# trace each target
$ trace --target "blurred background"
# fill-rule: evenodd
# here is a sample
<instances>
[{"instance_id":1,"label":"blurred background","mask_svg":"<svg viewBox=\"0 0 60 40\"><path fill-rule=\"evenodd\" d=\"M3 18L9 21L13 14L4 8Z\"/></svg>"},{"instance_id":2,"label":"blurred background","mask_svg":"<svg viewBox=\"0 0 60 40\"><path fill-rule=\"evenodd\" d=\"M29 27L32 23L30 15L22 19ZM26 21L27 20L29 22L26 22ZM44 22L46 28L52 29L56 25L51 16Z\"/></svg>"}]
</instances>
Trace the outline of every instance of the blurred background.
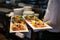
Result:
<instances>
[{"instance_id":1,"label":"blurred background","mask_svg":"<svg viewBox=\"0 0 60 40\"><path fill-rule=\"evenodd\" d=\"M19 40L20 39L13 34L15 33L11 34L10 34L8 30L10 29L8 27L10 24L9 25L10 21L10 17L6 16L6 14L10 14L8 13L13 12L13 9L16 8L22 8L26 5L32 6L32 11L33 11L37 14L39 14L38 18L40 19L44 19L43 18L45 14L46 8L47 10L47 5L49 0L0 0L0 40L17 40L15 39ZM7 30L7 28L8 28L8 29ZM12 36L13 36L13 37L12 38ZM23 40L23 39L22 38L22 40Z\"/></svg>"}]
</instances>

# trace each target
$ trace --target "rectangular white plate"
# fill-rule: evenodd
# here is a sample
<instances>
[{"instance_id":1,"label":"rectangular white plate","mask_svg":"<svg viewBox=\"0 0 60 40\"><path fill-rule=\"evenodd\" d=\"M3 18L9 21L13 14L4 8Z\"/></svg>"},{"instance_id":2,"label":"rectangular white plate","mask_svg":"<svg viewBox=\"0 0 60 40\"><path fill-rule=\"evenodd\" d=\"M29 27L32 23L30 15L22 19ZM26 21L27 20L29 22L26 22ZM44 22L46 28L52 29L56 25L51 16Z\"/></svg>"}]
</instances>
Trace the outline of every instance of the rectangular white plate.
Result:
<instances>
[{"instance_id":1,"label":"rectangular white plate","mask_svg":"<svg viewBox=\"0 0 60 40\"><path fill-rule=\"evenodd\" d=\"M26 22L33 30L35 30L39 29L37 30L42 29L52 29L52 27L48 25L45 23L43 23L47 26L46 27L34 28L36 27L32 26L32 24L24 18L24 15L23 17Z\"/></svg>"},{"instance_id":2,"label":"rectangular white plate","mask_svg":"<svg viewBox=\"0 0 60 40\"><path fill-rule=\"evenodd\" d=\"M29 32L26 24L24 27L26 28L26 30L25 30L13 31L12 28L13 23L12 22L12 18L11 16L10 27L10 33L21 32Z\"/></svg>"}]
</instances>

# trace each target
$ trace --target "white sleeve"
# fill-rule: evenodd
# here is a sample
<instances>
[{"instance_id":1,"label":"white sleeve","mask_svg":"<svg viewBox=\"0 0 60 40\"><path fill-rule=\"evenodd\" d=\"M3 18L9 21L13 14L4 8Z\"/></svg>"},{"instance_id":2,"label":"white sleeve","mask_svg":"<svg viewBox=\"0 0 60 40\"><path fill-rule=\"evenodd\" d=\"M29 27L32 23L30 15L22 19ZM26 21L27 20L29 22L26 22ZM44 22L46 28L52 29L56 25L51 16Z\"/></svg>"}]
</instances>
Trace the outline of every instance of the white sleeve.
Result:
<instances>
[{"instance_id":1,"label":"white sleeve","mask_svg":"<svg viewBox=\"0 0 60 40\"><path fill-rule=\"evenodd\" d=\"M49 0L48 7L46 13L44 17L45 20L43 21L51 21L52 24L56 26L58 26L59 25L60 27L60 0L56 1L58 0Z\"/></svg>"},{"instance_id":2,"label":"white sleeve","mask_svg":"<svg viewBox=\"0 0 60 40\"><path fill-rule=\"evenodd\" d=\"M51 11L53 3L53 0L49 0L47 9L45 14L43 22L44 20L45 22L50 20L51 18Z\"/></svg>"}]
</instances>

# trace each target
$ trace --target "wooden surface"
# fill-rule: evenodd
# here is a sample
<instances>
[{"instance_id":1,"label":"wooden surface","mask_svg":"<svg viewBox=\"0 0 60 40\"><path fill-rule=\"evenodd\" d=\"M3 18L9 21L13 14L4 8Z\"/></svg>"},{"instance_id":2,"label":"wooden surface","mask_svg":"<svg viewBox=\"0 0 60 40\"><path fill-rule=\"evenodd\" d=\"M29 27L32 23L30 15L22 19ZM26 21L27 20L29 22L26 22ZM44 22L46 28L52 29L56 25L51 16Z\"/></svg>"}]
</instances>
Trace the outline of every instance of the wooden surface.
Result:
<instances>
[{"instance_id":1,"label":"wooden surface","mask_svg":"<svg viewBox=\"0 0 60 40\"><path fill-rule=\"evenodd\" d=\"M0 34L0 40L9 40L2 34Z\"/></svg>"}]
</instances>

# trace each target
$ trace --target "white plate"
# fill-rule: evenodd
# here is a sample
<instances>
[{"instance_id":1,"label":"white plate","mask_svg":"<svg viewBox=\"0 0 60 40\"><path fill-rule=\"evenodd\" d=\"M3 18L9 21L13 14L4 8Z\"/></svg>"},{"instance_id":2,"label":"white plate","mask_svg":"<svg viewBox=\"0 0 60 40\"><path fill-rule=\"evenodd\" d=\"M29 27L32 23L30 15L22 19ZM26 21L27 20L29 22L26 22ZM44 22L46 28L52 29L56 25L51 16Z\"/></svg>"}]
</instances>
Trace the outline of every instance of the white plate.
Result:
<instances>
[{"instance_id":1,"label":"white plate","mask_svg":"<svg viewBox=\"0 0 60 40\"><path fill-rule=\"evenodd\" d=\"M45 27L36 28L33 26L32 25L29 21L24 18L24 15L23 17L26 22L33 30L37 30L38 28L38 30L43 29L52 29L52 27L48 25L45 23L43 23L47 26Z\"/></svg>"},{"instance_id":2,"label":"white plate","mask_svg":"<svg viewBox=\"0 0 60 40\"><path fill-rule=\"evenodd\" d=\"M12 18L11 16L10 28L10 33L19 32L29 32L26 24L25 25L24 27L27 29L25 30L13 31L12 28L13 23L12 22Z\"/></svg>"}]
</instances>

